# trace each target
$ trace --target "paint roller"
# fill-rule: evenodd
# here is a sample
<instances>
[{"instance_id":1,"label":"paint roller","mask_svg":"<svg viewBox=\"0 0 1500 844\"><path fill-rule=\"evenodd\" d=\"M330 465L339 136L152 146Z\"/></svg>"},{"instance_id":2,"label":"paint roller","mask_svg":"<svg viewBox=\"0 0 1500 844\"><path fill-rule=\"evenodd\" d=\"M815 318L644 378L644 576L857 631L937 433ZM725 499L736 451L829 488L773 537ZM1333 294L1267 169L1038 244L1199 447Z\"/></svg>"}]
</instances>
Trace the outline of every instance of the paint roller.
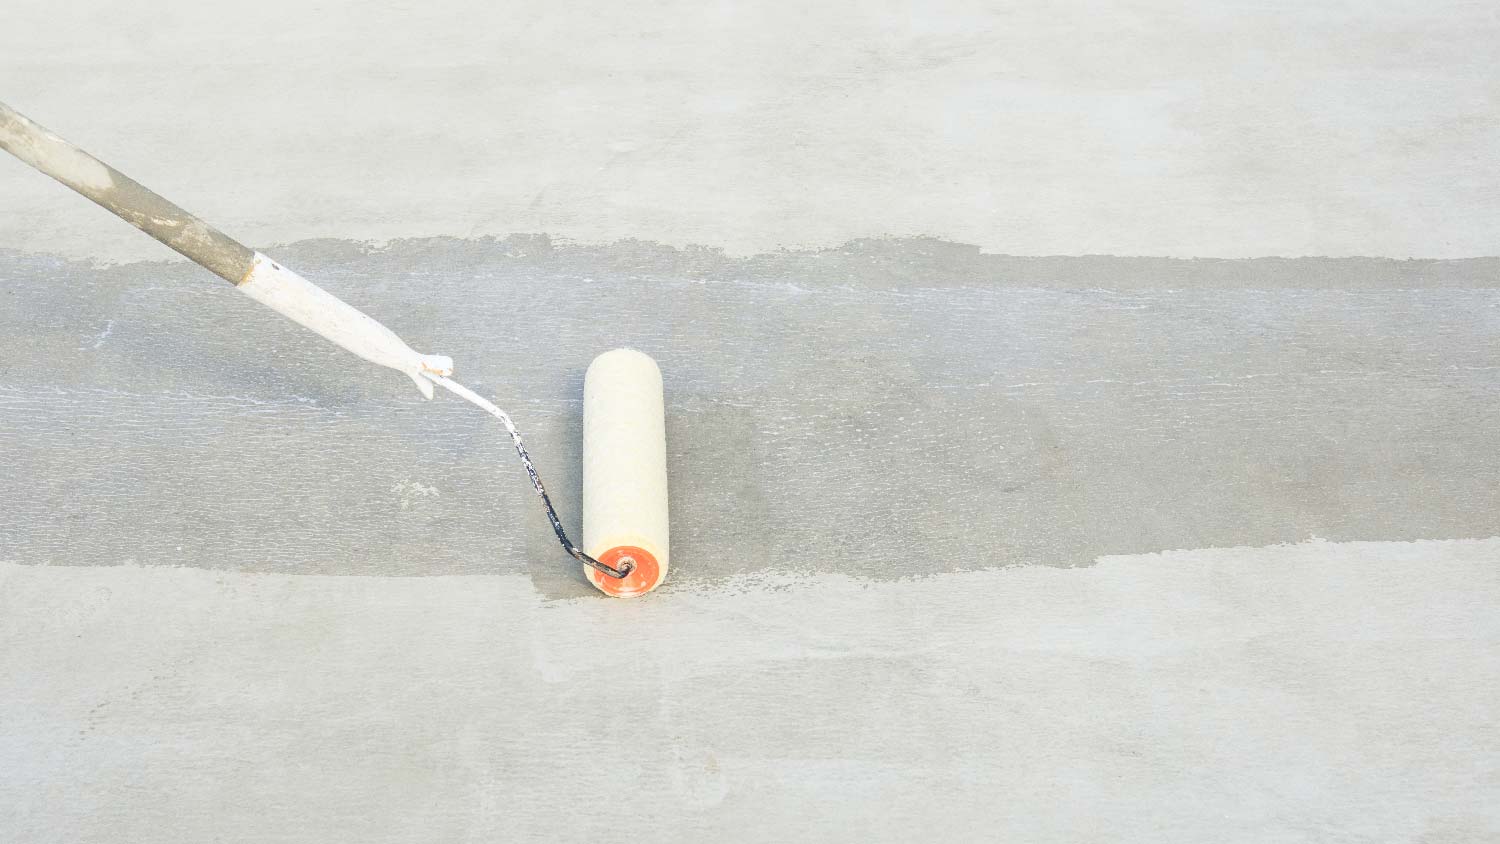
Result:
<instances>
[{"instance_id":1,"label":"paint roller","mask_svg":"<svg viewBox=\"0 0 1500 844\"><path fill-rule=\"evenodd\" d=\"M645 594L663 580L668 571L668 531L667 482L662 379L656 363L648 356L632 349L617 349L597 356L586 371L584 393L583 470L583 536L585 549L606 565L631 569L625 578L611 578L592 568L584 570L591 581L608 594L624 597Z\"/></svg>"},{"instance_id":2,"label":"paint roller","mask_svg":"<svg viewBox=\"0 0 1500 844\"><path fill-rule=\"evenodd\" d=\"M418 353L382 324L262 254L252 250L0 102L0 147L98 204L237 287L243 293L362 358L407 375L428 400L439 385L500 420L507 431L562 547L583 565L588 580L607 594L626 598L647 593L661 583L668 571L668 511L662 379L655 361L641 352L622 348L599 355L590 366L585 377L583 504L584 549L572 544L513 422L505 412L453 379L453 363L450 357Z\"/></svg>"}]
</instances>

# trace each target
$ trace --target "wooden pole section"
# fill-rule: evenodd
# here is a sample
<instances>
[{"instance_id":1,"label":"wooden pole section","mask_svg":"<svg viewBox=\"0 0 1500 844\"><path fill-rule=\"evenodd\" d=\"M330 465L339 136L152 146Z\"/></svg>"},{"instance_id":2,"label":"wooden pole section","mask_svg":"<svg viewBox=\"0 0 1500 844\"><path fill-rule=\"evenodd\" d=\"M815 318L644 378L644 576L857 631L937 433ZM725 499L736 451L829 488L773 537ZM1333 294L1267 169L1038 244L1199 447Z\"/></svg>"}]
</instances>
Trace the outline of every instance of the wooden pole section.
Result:
<instances>
[{"instance_id":1,"label":"wooden pole section","mask_svg":"<svg viewBox=\"0 0 1500 844\"><path fill-rule=\"evenodd\" d=\"M254 252L217 229L0 102L0 147L42 172L76 191L178 252L233 284L241 284L254 266Z\"/></svg>"}]
</instances>

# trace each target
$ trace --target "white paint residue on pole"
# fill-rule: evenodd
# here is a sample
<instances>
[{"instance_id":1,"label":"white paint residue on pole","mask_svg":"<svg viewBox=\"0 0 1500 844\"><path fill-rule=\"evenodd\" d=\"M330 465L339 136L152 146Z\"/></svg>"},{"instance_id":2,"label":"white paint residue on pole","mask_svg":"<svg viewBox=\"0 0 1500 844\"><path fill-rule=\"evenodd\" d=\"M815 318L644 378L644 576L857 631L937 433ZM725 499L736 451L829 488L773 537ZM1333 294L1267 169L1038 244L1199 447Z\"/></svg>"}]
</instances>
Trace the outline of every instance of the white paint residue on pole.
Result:
<instances>
[{"instance_id":1,"label":"white paint residue on pole","mask_svg":"<svg viewBox=\"0 0 1500 844\"><path fill-rule=\"evenodd\" d=\"M267 306L340 346L369 361L400 371L410 377L427 399L433 398L433 385L423 374L450 375L453 369L452 359L446 356L421 354L413 350L392 331L377 321L261 253L256 253L251 271L237 287L249 297Z\"/></svg>"}]
</instances>

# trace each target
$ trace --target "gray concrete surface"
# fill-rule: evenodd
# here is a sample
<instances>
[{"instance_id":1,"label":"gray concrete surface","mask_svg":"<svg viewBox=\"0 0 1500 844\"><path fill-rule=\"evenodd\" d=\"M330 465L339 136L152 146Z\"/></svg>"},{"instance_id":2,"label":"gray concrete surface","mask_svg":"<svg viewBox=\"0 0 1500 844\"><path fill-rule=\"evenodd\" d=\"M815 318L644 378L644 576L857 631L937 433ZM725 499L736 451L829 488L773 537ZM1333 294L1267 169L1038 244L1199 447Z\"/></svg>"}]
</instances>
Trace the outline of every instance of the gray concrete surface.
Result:
<instances>
[{"instance_id":1,"label":"gray concrete surface","mask_svg":"<svg viewBox=\"0 0 1500 844\"><path fill-rule=\"evenodd\" d=\"M1500 170L1500 91L1494 55L1500 27L1493 3L1470 0L1279 0L991 2L987 0L782 0L749 4L631 0L617 3L363 0L198 0L143 9L106 0L7 0L0 25L0 81L11 104L245 242L543 232L604 243L623 237L725 247L738 254L831 245L866 236L935 236L1014 254L1463 257L1499 254L1500 206L1491 174ZM7 203L27 211L0 215L0 246L130 260L156 255L131 232L103 230L44 180L0 159Z\"/></svg>"},{"instance_id":2,"label":"gray concrete surface","mask_svg":"<svg viewBox=\"0 0 1500 844\"><path fill-rule=\"evenodd\" d=\"M1112 558L1090 569L1018 568L879 583L839 575L741 579L731 586L675 591L630 604L604 599L546 603L523 577L294 577L167 568L0 566L0 724L0 829L15 842L742 841L1493 841L1500 832L1496 784L1500 540L1303 545Z\"/></svg>"},{"instance_id":3,"label":"gray concrete surface","mask_svg":"<svg viewBox=\"0 0 1500 844\"><path fill-rule=\"evenodd\" d=\"M1500 215L1495 10L1482 2L909 4L592 4L204 2L152 6L14 0L0 14L0 98L384 320L421 350L454 355L462 378L516 414L571 527L578 517L578 405L583 367L598 350L631 343L659 357L667 380L674 539L671 582L641 602L603 599L566 563L495 423L457 401L420 402L408 382L325 345L13 160L0 166L0 842L656 840L1493 841L1500 837L1500 578L1500 345Z\"/></svg>"},{"instance_id":4,"label":"gray concrete surface","mask_svg":"<svg viewBox=\"0 0 1500 844\"><path fill-rule=\"evenodd\" d=\"M638 243L574 249L523 236L502 241L416 240L375 249L325 240L276 250L280 257L399 328L419 348L458 355L461 373L516 413L569 524L576 527L580 376L593 353L623 341L655 353L666 373L674 531L673 579L653 596L630 604L598 596L556 546L498 425L459 402L423 402L402 378L344 354L180 262L106 267L14 252L0 259L0 445L9 467L0 486L0 832L16 841L196 841L224 829L233 840L994 840L1486 840L1500 834L1497 794L1500 552L1496 517L1500 297L1492 261L1194 262L995 258L939 241L879 242L745 259Z\"/></svg>"}]
</instances>

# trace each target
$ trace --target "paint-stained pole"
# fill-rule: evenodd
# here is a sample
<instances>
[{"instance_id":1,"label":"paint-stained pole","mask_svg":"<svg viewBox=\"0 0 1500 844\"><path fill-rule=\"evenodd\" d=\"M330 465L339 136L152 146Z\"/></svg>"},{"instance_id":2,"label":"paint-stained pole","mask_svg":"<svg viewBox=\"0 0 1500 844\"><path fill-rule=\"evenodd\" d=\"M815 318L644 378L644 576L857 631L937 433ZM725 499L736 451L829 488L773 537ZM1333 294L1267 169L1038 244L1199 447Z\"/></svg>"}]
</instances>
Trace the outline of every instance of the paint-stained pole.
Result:
<instances>
[{"instance_id":1,"label":"paint-stained pole","mask_svg":"<svg viewBox=\"0 0 1500 844\"><path fill-rule=\"evenodd\" d=\"M418 354L388 328L266 256L252 250L0 102L0 147L107 209L158 240L235 285L243 293L365 359L408 375L427 399L433 396L433 384L428 375L446 376L452 374L452 361L448 357Z\"/></svg>"},{"instance_id":2,"label":"paint-stained pole","mask_svg":"<svg viewBox=\"0 0 1500 844\"><path fill-rule=\"evenodd\" d=\"M233 284L243 282L254 265L254 252L222 232L0 102L0 147L47 175L80 193L161 242Z\"/></svg>"}]
</instances>

